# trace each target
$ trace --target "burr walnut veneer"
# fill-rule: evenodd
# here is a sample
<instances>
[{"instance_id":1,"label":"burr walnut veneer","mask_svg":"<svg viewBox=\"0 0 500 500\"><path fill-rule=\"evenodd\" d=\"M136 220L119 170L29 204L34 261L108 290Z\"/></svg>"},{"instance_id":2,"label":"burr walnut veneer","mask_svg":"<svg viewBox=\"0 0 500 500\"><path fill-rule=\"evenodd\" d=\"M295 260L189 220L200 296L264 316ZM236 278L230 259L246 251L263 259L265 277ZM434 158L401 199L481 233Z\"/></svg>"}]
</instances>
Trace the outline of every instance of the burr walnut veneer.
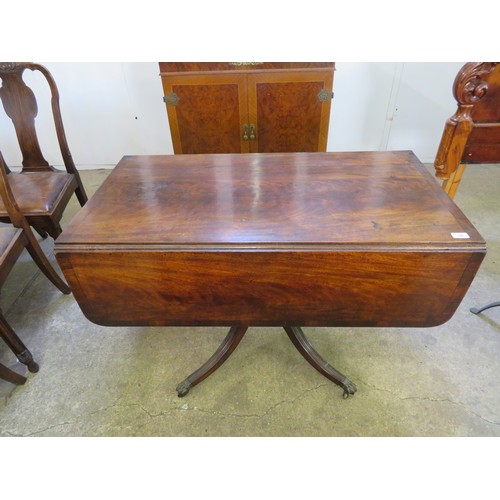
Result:
<instances>
[{"instance_id":1,"label":"burr walnut veneer","mask_svg":"<svg viewBox=\"0 0 500 500\"><path fill-rule=\"evenodd\" d=\"M213 153L284 152L305 152L326 151L333 85L334 63L307 62L269 63L222 63L214 62L196 63L160 62L159 64L174 152L178 154Z\"/></svg>"},{"instance_id":2,"label":"burr walnut veneer","mask_svg":"<svg viewBox=\"0 0 500 500\"><path fill-rule=\"evenodd\" d=\"M56 257L86 317L100 325L227 325L232 327L225 341L213 357L178 390L181 395L216 369L236 346L249 325L283 326L299 351L316 368L351 394L356 387L319 357L302 333L301 326L431 327L443 323L453 315L485 255L485 243L476 230L411 152L355 153L276 153L150 156L125 156L56 242Z\"/></svg>"}]
</instances>

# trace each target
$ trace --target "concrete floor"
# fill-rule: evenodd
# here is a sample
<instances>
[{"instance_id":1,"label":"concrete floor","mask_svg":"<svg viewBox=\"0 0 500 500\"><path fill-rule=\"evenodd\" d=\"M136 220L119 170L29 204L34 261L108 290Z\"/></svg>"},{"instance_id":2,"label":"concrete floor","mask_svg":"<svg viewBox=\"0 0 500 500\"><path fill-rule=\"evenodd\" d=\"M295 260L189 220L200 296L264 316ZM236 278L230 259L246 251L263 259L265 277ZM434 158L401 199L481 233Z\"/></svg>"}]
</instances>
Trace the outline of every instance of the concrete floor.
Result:
<instances>
[{"instance_id":1,"label":"concrete floor","mask_svg":"<svg viewBox=\"0 0 500 500\"><path fill-rule=\"evenodd\" d=\"M96 326L84 318L72 295L66 297L53 287L24 253L2 290L0 304L8 319L40 364L38 374L29 374L27 384L17 387L0 380L0 436L500 436L500 308L491 309L476 317L468 308L500 299L500 228L497 221L500 210L500 165L469 167L455 201L487 240L488 253L475 280L454 317L447 324L431 329L305 328L307 335L320 353L359 387L356 395L343 400L341 389L324 378L303 360L280 328L252 328L223 367L183 398L178 398L174 387L213 353L225 335L227 328L113 328ZM107 170L81 171L86 190L91 195L108 174ZM0 342L0 361L22 373L27 373L4 344ZM74 198L63 220L67 223L79 208ZM54 263L52 240L47 240L41 244Z\"/></svg>"}]
</instances>

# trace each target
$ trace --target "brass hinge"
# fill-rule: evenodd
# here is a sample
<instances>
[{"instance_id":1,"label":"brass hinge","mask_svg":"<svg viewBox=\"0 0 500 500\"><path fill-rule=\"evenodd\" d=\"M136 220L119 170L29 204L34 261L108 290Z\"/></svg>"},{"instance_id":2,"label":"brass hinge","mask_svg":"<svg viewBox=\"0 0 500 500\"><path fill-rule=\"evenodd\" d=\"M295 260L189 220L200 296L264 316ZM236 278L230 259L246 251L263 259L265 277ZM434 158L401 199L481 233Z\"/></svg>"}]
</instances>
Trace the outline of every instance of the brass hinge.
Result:
<instances>
[{"instance_id":1,"label":"brass hinge","mask_svg":"<svg viewBox=\"0 0 500 500\"><path fill-rule=\"evenodd\" d=\"M174 106L176 106L179 104L180 100L180 99L177 94L176 95L173 91L166 96L163 97L163 101L168 104L170 104Z\"/></svg>"},{"instance_id":2,"label":"brass hinge","mask_svg":"<svg viewBox=\"0 0 500 500\"><path fill-rule=\"evenodd\" d=\"M330 91L329 91L325 88L324 88L317 94L317 98L319 102L325 102L331 99L333 99L334 95L334 93Z\"/></svg>"}]
</instances>

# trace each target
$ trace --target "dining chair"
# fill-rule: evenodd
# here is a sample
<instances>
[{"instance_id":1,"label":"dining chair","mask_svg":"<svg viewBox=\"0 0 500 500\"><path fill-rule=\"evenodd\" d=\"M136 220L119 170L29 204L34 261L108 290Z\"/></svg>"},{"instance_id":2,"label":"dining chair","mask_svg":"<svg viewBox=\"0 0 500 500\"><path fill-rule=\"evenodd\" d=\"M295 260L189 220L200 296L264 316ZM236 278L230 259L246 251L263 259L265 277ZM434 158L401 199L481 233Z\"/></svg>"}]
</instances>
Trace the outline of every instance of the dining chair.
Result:
<instances>
[{"instance_id":1,"label":"dining chair","mask_svg":"<svg viewBox=\"0 0 500 500\"><path fill-rule=\"evenodd\" d=\"M13 173L6 167L10 185L20 209L29 223L41 236L46 237L48 233L55 240L62 231L60 223L64 211L74 192L82 206L87 202L87 196L69 149L64 130L59 103L59 93L55 82L50 72L44 66L34 63L16 63L0 63L0 78L2 82L0 96L6 115L12 120L22 154L22 169L20 173ZM42 154L35 126L35 119L38 113L37 101L34 93L23 80L24 70L38 71L44 76L50 89L52 113L59 145L66 171L59 170L50 165ZM9 217L5 206L0 201L0 222L9 222Z\"/></svg>"},{"instance_id":2,"label":"dining chair","mask_svg":"<svg viewBox=\"0 0 500 500\"><path fill-rule=\"evenodd\" d=\"M458 73L453 84L453 93L458 105L455 114L447 120L436 157L434 165L437 177L443 180L443 188L451 198L454 198L464 173L467 164L477 164L500 163L500 62L467 62Z\"/></svg>"},{"instance_id":3,"label":"dining chair","mask_svg":"<svg viewBox=\"0 0 500 500\"><path fill-rule=\"evenodd\" d=\"M70 290L66 283L60 278L46 257L17 203L9 182L11 177L7 172L3 156L0 151L0 195L12 225L1 225L0 230L0 290L25 247L40 269L53 284L64 294L69 294ZM19 361L27 366L30 372L37 372L39 368L38 364L34 361L31 353L7 321L0 308L0 336L17 357ZM2 370L0 375L10 376L8 372Z\"/></svg>"}]
</instances>

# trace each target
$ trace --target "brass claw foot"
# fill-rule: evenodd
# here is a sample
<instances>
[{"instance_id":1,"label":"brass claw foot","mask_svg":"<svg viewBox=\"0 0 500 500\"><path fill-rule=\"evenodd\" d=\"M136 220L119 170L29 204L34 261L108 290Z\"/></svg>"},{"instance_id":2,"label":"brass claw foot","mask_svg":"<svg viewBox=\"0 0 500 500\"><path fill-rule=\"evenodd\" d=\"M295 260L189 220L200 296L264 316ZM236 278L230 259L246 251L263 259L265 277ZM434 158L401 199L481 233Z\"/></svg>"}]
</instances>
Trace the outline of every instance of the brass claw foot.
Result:
<instances>
[{"instance_id":1,"label":"brass claw foot","mask_svg":"<svg viewBox=\"0 0 500 500\"><path fill-rule=\"evenodd\" d=\"M356 385L352 382L350 380L346 379L341 385L344 389L343 398L346 399L351 395L355 395L354 394L357 390L357 389Z\"/></svg>"},{"instance_id":2,"label":"brass claw foot","mask_svg":"<svg viewBox=\"0 0 500 500\"><path fill-rule=\"evenodd\" d=\"M176 390L178 394L178 397L183 397L188 394L188 393L192 386L191 382L187 379L185 379L185 380L177 385Z\"/></svg>"}]
</instances>

